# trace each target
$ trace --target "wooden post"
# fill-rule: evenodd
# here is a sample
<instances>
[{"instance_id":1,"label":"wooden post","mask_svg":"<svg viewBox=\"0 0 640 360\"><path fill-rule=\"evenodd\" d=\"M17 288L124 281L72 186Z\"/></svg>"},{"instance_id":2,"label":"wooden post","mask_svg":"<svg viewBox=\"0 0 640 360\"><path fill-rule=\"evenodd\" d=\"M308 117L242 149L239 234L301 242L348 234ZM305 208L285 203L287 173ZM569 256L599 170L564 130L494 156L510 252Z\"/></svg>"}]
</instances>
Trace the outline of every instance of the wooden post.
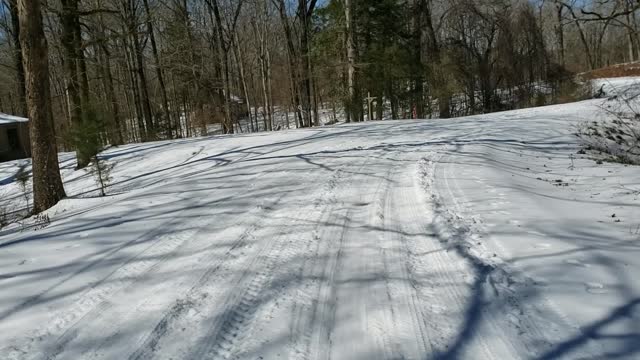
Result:
<instances>
[{"instance_id":1,"label":"wooden post","mask_svg":"<svg viewBox=\"0 0 640 360\"><path fill-rule=\"evenodd\" d=\"M371 105L374 100L375 102L376 97L371 97L371 95L369 91L368 93L367 99L368 109L368 121L371 121L372 119L372 110Z\"/></svg>"}]
</instances>

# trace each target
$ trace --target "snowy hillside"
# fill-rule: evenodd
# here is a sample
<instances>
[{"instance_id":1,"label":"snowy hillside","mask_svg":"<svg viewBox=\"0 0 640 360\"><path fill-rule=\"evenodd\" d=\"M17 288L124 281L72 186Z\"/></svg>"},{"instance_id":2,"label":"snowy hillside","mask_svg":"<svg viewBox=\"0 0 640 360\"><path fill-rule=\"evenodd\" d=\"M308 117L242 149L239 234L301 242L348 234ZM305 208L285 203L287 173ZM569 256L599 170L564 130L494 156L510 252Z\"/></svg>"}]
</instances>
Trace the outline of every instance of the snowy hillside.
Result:
<instances>
[{"instance_id":1,"label":"snowy hillside","mask_svg":"<svg viewBox=\"0 0 640 360\"><path fill-rule=\"evenodd\" d=\"M84 170L76 172L73 154L60 154L65 187L70 197L49 211L50 224L29 221L0 229L0 359L349 359L638 359L640 352L640 167L597 162L580 153L574 131L579 122L603 116L598 106L604 99L577 103L445 120L376 122L248 135L215 137L130 145L109 149L102 156L114 166L109 196L98 198L93 177ZM14 179L17 162L0 164L0 206L10 212L22 209L27 203Z\"/></svg>"},{"instance_id":2,"label":"snowy hillside","mask_svg":"<svg viewBox=\"0 0 640 360\"><path fill-rule=\"evenodd\" d=\"M19 122L26 122L29 120L28 119L16 116L5 114L0 112L0 125L5 124Z\"/></svg>"}]
</instances>

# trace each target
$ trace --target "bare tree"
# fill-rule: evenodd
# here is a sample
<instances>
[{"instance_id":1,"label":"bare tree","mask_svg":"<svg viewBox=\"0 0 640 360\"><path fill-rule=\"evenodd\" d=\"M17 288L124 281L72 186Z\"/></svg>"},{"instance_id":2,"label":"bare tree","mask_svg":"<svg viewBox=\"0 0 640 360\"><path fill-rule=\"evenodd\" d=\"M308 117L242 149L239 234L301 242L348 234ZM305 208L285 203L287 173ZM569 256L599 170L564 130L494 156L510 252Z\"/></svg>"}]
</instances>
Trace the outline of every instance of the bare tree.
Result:
<instances>
[{"instance_id":1,"label":"bare tree","mask_svg":"<svg viewBox=\"0 0 640 360\"><path fill-rule=\"evenodd\" d=\"M356 54L355 33L353 15L353 9L352 0L344 0L346 41L347 43L347 76L348 98L347 102L348 106L347 117L347 122L352 121L360 121L362 110L361 111L360 99L358 99L356 79Z\"/></svg>"},{"instance_id":2,"label":"bare tree","mask_svg":"<svg viewBox=\"0 0 640 360\"><path fill-rule=\"evenodd\" d=\"M19 16L17 6L17 0L9 0L8 2L10 11L13 30L12 37L15 48L14 55L14 61L16 69L17 88L18 98L18 115L27 116L24 68L22 62L22 54L20 40L20 35Z\"/></svg>"},{"instance_id":3,"label":"bare tree","mask_svg":"<svg viewBox=\"0 0 640 360\"><path fill-rule=\"evenodd\" d=\"M53 124L49 84L49 63L47 43L43 28L40 0L19 0L18 5L20 36L26 84L27 105L30 122L30 133L32 152L33 192L34 196L34 212L39 213L53 206L66 196L60 175L56 143Z\"/></svg>"}]
</instances>

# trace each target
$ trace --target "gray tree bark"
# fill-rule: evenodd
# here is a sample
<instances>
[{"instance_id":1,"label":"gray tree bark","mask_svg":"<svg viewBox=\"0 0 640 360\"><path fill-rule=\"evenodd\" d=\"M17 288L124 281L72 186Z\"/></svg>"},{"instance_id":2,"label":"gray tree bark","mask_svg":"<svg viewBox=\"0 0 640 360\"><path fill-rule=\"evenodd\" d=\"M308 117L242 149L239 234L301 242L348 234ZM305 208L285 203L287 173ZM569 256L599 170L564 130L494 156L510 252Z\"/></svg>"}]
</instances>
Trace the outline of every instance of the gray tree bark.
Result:
<instances>
[{"instance_id":1,"label":"gray tree bark","mask_svg":"<svg viewBox=\"0 0 640 360\"><path fill-rule=\"evenodd\" d=\"M356 71L355 65L356 59L356 50L352 0L345 0L344 2L347 48L347 77L348 101L347 101L349 113L348 119L355 122L360 120L361 109L360 102L357 96Z\"/></svg>"},{"instance_id":2,"label":"gray tree bark","mask_svg":"<svg viewBox=\"0 0 640 360\"><path fill-rule=\"evenodd\" d=\"M48 51L46 39L43 29L40 0L19 0L18 7L20 30L20 41L22 50L23 66L25 71L26 95L32 152L33 191L34 197L34 212L39 213L53 206L66 196L60 175L55 134L52 116L52 111L50 93Z\"/></svg>"},{"instance_id":3,"label":"gray tree bark","mask_svg":"<svg viewBox=\"0 0 640 360\"><path fill-rule=\"evenodd\" d=\"M25 84L25 78L24 69L22 61L22 53L20 41L20 34L19 17L16 0L9 0L9 5L11 16L11 20L13 29L12 38L15 47L14 60L16 68L16 72L18 100L17 115L26 116L27 114Z\"/></svg>"}]
</instances>

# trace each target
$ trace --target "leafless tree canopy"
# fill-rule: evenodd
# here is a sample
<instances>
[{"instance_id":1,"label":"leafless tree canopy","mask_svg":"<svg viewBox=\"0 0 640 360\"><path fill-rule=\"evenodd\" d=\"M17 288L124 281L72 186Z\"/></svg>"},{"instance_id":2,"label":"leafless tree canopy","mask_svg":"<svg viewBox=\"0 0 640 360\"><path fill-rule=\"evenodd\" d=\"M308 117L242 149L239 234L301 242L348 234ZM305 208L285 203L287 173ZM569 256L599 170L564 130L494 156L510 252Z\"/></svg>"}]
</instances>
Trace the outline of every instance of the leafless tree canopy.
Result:
<instances>
[{"instance_id":1,"label":"leafless tree canopy","mask_svg":"<svg viewBox=\"0 0 640 360\"><path fill-rule=\"evenodd\" d=\"M634 0L446 0L45 0L41 5L44 30L49 47L50 102L58 148L78 152L78 167L86 166L101 146L194 136L218 131L222 133L268 131L288 126L306 127L320 125L332 120L361 121L367 119L449 117L557 102L574 96L573 74L614 64L638 60L638 1ZM22 61L17 0L0 0L0 112L26 115L25 76Z\"/></svg>"}]
</instances>

